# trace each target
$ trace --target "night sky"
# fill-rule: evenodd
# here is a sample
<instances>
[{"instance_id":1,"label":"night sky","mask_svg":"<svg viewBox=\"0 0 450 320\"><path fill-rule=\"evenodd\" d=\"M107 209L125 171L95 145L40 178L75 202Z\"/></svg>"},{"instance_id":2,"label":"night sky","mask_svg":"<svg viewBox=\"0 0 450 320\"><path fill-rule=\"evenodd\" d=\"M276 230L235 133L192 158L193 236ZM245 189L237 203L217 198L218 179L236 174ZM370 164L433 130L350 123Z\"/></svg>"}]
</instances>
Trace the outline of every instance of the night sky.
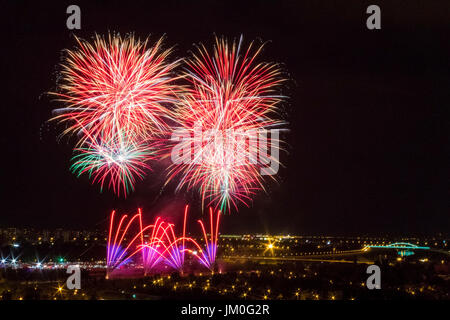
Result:
<instances>
[{"instance_id":1,"label":"night sky","mask_svg":"<svg viewBox=\"0 0 450 320\"><path fill-rule=\"evenodd\" d=\"M77 178L69 171L73 142L69 139L56 140L61 127L47 121L51 116L51 110L60 106L45 93L55 89L61 50L75 47L74 34L89 40L96 32L102 34L113 31L123 34L131 32L140 37L166 35L166 47L175 46L174 58L187 56L194 43L202 42L211 48L214 34L235 38L243 34L247 44L254 39L269 41L259 59L281 63L290 77L283 92L290 97L282 106L284 119L288 121L290 132L285 135L288 153L281 154L285 167L279 171L279 183L269 183L269 193L257 195L252 205L224 217L221 232L226 233L266 232L278 233L350 235L361 234L386 234L405 235L448 233L450 228L448 200L448 117L450 80L450 5L448 1L297 1L212 1L208 3L189 1L124 1L108 5L93 1L85 3L60 1L56 4L42 4L37 1L10 1L2 7L1 37L2 89L2 149L0 226L85 229L106 228L106 219L112 208L121 212L132 212L139 206L143 208L148 222L159 212L177 219L185 202L193 204L192 220L201 216L198 198L188 193L175 196L171 185L163 190L164 172L156 167L126 200L117 198L108 189L100 194L98 185L92 185L87 177ZM366 29L366 7L371 4L379 4L382 14L382 29L373 31ZM70 3L81 6L81 30L70 31L66 27L66 8Z\"/></svg>"}]
</instances>

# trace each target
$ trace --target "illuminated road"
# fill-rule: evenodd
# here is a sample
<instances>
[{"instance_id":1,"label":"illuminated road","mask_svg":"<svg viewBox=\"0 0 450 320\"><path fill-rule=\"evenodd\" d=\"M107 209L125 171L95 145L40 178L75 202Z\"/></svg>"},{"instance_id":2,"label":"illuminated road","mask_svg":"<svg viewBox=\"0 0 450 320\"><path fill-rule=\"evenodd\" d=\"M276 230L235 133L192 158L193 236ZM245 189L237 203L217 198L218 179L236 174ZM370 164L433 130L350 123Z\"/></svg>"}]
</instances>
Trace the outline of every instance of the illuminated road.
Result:
<instances>
[{"instance_id":1,"label":"illuminated road","mask_svg":"<svg viewBox=\"0 0 450 320\"><path fill-rule=\"evenodd\" d=\"M354 256L364 254L368 251L364 249L360 249L358 250L340 251L336 253L329 253L311 254L300 256L244 256L246 255L238 256L226 256L222 257L222 260L231 262L241 260L252 261L311 261L318 262L341 263L352 263L373 264L375 261L363 260L365 261L355 260L347 260L343 258L345 257ZM335 259L340 257L344 257L341 259Z\"/></svg>"}]
</instances>

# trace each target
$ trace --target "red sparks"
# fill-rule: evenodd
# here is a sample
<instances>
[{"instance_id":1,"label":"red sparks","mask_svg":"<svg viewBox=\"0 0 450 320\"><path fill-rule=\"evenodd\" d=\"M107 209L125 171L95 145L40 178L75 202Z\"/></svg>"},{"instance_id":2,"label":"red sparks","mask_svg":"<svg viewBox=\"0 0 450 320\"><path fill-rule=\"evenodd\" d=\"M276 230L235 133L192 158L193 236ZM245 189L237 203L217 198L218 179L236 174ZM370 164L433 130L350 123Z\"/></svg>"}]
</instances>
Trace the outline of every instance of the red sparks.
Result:
<instances>
[{"instance_id":1,"label":"red sparks","mask_svg":"<svg viewBox=\"0 0 450 320\"><path fill-rule=\"evenodd\" d=\"M106 39L97 35L92 43L76 38L78 46L75 50L67 50L67 55L62 64L61 79L58 92L51 93L66 107L54 110L56 116L52 118L68 125L63 134L76 133L79 138L77 150L81 155L74 157L73 170L79 174L87 172L103 185L106 179L118 195L122 189L124 195L133 189L136 175L142 178L144 174L143 168L148 168L147 161L152 159L156 151L155 142L169 130L166 121L172 115L167 105L174 102L178 88L174 83L173 71L179 62L167 62L171 50L162 50L162 38L152 46L148 46L148 40L142 41L131 36L123 38L118 35L111 35Z\"/></svg>"},{"instance_id":2,"label":"red sparks","mask_svg":"<svg viewBox=\"0 0 450 320\"><path fill-rule=\"evenodd\" d=\"M212 54L202 45L196 54L187 62L188 68L185 76L191 84L181 96L176 111L177 121L186 134L183 135L180 149L188 150L194 146L199 146L194 152L193 161L172 165L168 180L179 177L180 181L178 187L198 188L206 204L225 211L232 206L237 208L239 202L247 204L255 192L264 188L261 170L264 161L262 154L269 150L278 149L278 139L268 141L260 138L259 143L251 144L252 139L258 139L257 135L267 137L267 131L280 126L283 122L272 117L277 116L277 106L283 97L276 93L282 81L281 72L277 65L268 63L255 63L256 59L262 48L253 49L252 43L245 52L242 48L242 37L239 42L230 44L224 39L216 39L216 45ZM205 137L196 133L197 127L210 135ZM272 156L271 160L278 163L278 159ZM260 163L256 163L259 157Z\"/></svg>"},{"instance_id":3,"label":"red sparks","mask_svg":"<svg viewBox=\"0 0 450 320\"><path fill-rule=\"evenodd\" d=\"M130 219L125 215L121 217L118 223L115 222L115 211L111 213L109 232L107 244L107 264L108 276L115 270L132 263L136 264L143 267L145 274L148 274L162 265L167 265L174 269L181 271L185 261L185 253L188 253L206 267L212 269L215 262L217 250L220 211L216 213L215 218L212 208L210 210L210 237L208 237L203 222L199 220L202 229L205 245L204 249L193 237L186 237L186 224L188 209L186 204L184 216L182 236L178 237L176 236L174 224L168 223L158 216L152 225L143 226L141 210Z\"/></svg>"}]
</instances>

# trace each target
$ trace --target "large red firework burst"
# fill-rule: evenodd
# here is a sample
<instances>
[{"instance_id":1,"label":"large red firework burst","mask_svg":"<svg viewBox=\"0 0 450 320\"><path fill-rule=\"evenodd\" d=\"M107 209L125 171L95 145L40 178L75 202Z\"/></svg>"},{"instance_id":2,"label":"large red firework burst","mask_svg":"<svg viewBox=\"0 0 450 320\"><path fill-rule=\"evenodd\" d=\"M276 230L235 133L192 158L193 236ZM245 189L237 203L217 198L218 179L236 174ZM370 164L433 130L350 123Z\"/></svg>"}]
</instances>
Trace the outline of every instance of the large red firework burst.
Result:
<instances>
[{"instance_id":1,"label":"large red firework burst","mask_svg":"<svg viewBox=\"0 0 450 320\"><path fill-rule=\"evenodd\" d=\"M223 38L217 38L212 54L202 44L187 62L187 67L184 75L190 84L181 97L176 110L177 123L189 134L184 136L181 142L185 150L195 146L193 161L185 161L181 164L173 164L169 174L169 181L176 176L181 177L177 188L198 188L202 197L202 202L220 209L224 212L232 206L236 207L239 202L247 204L255 192L264 188L264 182L261 173L261 163L254 158L263 151L277 147L279 141L272 140L264 145L260 141L254 145L249 142L255 134L282 126L283 122L277 119L277 106L283 98L278 92L283 79L280 69L276 64L255 62L263 46L255 47L252 42L246 50L242 48L242 36L239 42L230 43ZM207 136L195 134L199 126L203 132L208 132ZM243 156L248 153L249 157Z\"/></svg>"},{"instance_id":2,"label":"large red firework burst","mask_svg":"<svg viewBox=\"0 0 450 320\"><path fill-rule=\"evenodd\" d=\"M69 126L64 133L88 130L91 136L105 135L110 136L115 134L119 131L133 132L146 138L150 135L159 134L168 127L164 121L170 114L167 103L173 103L177 87L174 83L173 71L178 62L168 62L168 57L171 51L162 49L162 37L152 46L148 47L148 40L142 41L131 36L123 37L116 35L109 35L107 39L96 34L93 44L77 38L78 47L74 50L67 50L67 55L62 64L61 79L58 92L54 93L58 100L67 106L53 111L57 114L54 119L68 122Z\"/></svg>"},{"instance_id":3,"label":"large red firework burst","mask_svg":"<svg viewBox=\"0 0 450 320\"><path fill-rule=\"evenodd\" d=\"M169 62L170 49L162 50L162 38L150 46L148 40L142 41L131 36L110 35L106 38L96 34L93 43L76 38L78 46L73 50L68 50L62 64L61 77L57 92L50 93L65 107L54 110L55 115L53 119L67 124L64 134L75 133L79 139L77 145L78 155L74 157L73 171L79 174L86 172L103 186L107 180L116 193L124 189L124 196L133 188L135 174L142 177L144 173L143 168L150 168L146 162L154 156L156 150L151 149L162 135L167 134L168 126L166 122L171 116L169 105L173 103L179 87L175 83L174 69L179 61Z\"/></svg>"}]
</instances>

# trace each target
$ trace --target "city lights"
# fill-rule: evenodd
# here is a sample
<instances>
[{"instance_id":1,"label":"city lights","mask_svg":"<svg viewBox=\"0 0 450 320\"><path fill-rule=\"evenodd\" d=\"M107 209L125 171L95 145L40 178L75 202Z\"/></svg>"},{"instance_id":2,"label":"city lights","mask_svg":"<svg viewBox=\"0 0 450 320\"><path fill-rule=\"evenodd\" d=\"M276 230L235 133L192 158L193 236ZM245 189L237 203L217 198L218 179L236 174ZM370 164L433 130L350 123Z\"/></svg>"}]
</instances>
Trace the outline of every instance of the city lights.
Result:
<instances>
[{"instance_id":1,"label":"city lights","mask_svg":"<svg viewBox=\"0 0 450 320\"><path fill-rule=\"evenodd\" d=\"M407 248L416 254L402 257L397 255L399 248L389 247L390 239L360 239L344 238L320 237L257 235L218 235L222 245L217 247L216 258L219 267L213 269L199 268L198 258L213 253L205 244L186 255L183 270L177 270L162 262L157 272L148 272L144 278L133 279L139 273L144 277L144 270L140 265L139 259L124 259L125 263L112 271L112 277L105 277L116 281L129 282L131 290L119 290L94 297L98 299L124 298L131 299L145 299L149 296L170 292L175 296L189 293L209 297L221 296L226 299L251 299L274 300L280 299L303 300L327 300L356 299L358 295L367 290L365 281L356 275L342 279L326 272L339 265L343 268L359 268L363 271L373 252L387 261L386 265L407 268L409 264L425 266L431 264L441 266L445 270L448 260L443 256L429 254L435 249ZM68 250L67 254L59 251L57 255L51 255L40 261L37 253L32 262L28 262L21 251L14 257L2 256L1 263L2 269L12 268L16 269L29 268L43 275L49 272L63 271L66 265L71 265L73 257ZM71 231L84 241L74 243L71 234L67 234L61 229L56 236L43 235L37 232L34 241L61 241L63 233L66 240L66 246L80 245L81 252L86 250L85 243L101 246L104 242L104 236L95 234L83 234ZM130 220L124 219L120 228L121 232L117 236L113 231L110 237L110 251L110 256L122 254L123 249L115 249L114 242L130 243L135 236L139 246L141 242L140 223L138 214L128 228L138 231L133 235L125 231ZM51 299L91 299L92 297L84 292L66 292L62 284L55 288L38 282L33 283L33 289L38 295L52 290L47 296ZM442 293L437 285L415 286L413 283L404 288L398 287L393 288L400 295L405 292L412 297L434 296ZM77 263L82 269L93 270L101 277L107 270L107 260L100 258ZM216 235L211 242L210 225L196 235L190 234L200 244L206 236L208 244L215 243ZM143 231L143 241L147 246L153 242L151 232ZM332 250L324 245L330 238L336 250ZM168 245L158 241L154 248L164 249ZM14 299L26 298L25 292L18 292ZM425 240L409 241L421 247ZM176 251L171 251L173 262L178 257ZM182 229L174 227L175 239ZM384 244L382 248L367 247L367 243L380 246ZM434 241L440 245L444 248L443 241ZM148 281L141 282L145 277L149 277ZM265 249L271 255L264 255ZM128 274L133 277L127 280ZM325 281L328 285L323 289ZM287 285L280 286L279 282ZM136 256L140 258L138 250ZM166 228L169 224L160 227ZM364 262L358 263L361 258Z\"/></svg>"}]
</instances>

